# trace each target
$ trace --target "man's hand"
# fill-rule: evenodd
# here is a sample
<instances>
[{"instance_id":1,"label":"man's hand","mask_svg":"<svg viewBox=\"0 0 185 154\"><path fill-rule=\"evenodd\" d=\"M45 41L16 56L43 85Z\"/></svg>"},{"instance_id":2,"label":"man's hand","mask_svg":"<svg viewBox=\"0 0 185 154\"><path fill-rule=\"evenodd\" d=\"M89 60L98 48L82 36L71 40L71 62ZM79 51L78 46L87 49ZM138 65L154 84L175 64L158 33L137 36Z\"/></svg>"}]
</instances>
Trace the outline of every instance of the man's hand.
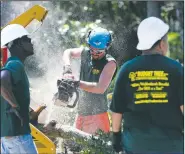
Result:
<instances>
[{"instance_id":1,"label":"man's hand","mask_svg":"<svg viewBox=\"0 0 185 154\"><path fill-rule=\"evenodd\" d=\"M19 106L16 104L12 104L12 108L16 108L19 109Z\"/></svg>"},{"instance_id":2,"label":"man's hand","mask_svg":"<svg viewBox=\"0 0 185 154\"><path fill-rule=\"evenodd\" d=\"M12 107L6 112L9 113L13 113L19 118L21 122L21 126L23 126L23 119L20 114L19 112L19 108L16 108Z\"/></svg>"},{"instance_id":3,"label":"man's hand","mask_svg":"<svg viewBox=\"0 0 185 154\"><path fill-rule=\"evenodd\" d=\"M72 74L72 70L70 65L65 65L63 68L63 74Z\"/></svg>"},{"instance_id":4,"label":"man's hand","mask_svg":"<svg viewBox=\"0 0 185 154\"><path fill-rule=\"evenodd\" d=\"M113 149L116 150L114 151L118 153L122 151L123 151L122 145L121 142L122 141L121 138L121 131L117 132L112 132L112 143Z\"/></svg>"},{"instance_id":5,"label":"man's hand","mask_svg":"<svg viewBox=\"0 0 185 154\"><path fill-rule=\"evenodd\" d=\"M79 87L80 81L76 81L72 79L60 79L62 80L58 80L57 82L57 86L60 90L61 87L61 90L70 91L68 92L73 92L75 88L76 89Z\"/></svg>"},{"instance_id":6,"label":"man's hand","mask_svg":"<svg viewBox=\"0 0 185 154\"><path fill-rule=\"evenodd\" d=\"M74 81L74 75L72 74L72 70L70 65L65 65L63 68L63 77L61 78L66 79L73 79Z\"/></svg>"},{"instance_id":7,"label":"man's hand","mask_svg":"<svg viewBox=\"0 0 185 154\"><path fill-rule=\"evenodd\" d=\"M73 84L75 88L79 88L80 82L80 81L73 80L72 83Z\"/></svg>"}]
</instances>

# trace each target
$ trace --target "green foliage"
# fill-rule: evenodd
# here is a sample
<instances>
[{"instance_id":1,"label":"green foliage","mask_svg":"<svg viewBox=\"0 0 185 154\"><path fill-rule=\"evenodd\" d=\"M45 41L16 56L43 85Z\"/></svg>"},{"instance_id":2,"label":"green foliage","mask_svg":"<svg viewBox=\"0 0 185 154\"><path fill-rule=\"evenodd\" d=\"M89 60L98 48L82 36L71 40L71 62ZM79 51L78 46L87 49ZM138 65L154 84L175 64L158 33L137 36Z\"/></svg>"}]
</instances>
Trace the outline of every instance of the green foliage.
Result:
<instances>
[{"instance_id":1,"label":"green foliage","mask_svg":"<svg viewBox=\"0 0 185 154\"><path fill-rule=\"evenodd\" d=\"M161 17L169 24L170 28L168 36L169 46L169 57L173 59L178 60L179 60L182 64L184 60L183 43L183 23L182 18L184 18L183 15L183 9L184 2L165 2L161 7Z\"/></svg>"},{"instance_id":2,"label":"green foliage","mask_svg":"<svg viewBox=\"0 0 185 154\"><path fill-rule=\"evenodd\" d=\"M180 36L180 34L179 33L171 32L169 33L168 34L168 39L169 43L175 44L173 43L176 42L179 38ZM174 41L174 42L173 42L173 41Z\"/></svg>"},{"instance_id":3,"label":"green foliage","mask_svg":"<svg viewBox=\"0 0 185 154\"><path fill-rule=\"evenodd\" d=\"M183 61L184 56L183 58L183 52L181 47L182 45L181 39L180 38L180 34L176 32L171 32L168 34L169 50L170 57L171 57L176 60L177 60L182 63Z\"/></svg>"},{"instance_id":4,"label":"green foliage","mask_svg":"<svg viewBox=\"0 0 185 154\"><path fill-rule=\"evenodd\" d=\"M91 139L87 141L87 140L76 141L76 143L77 143L83 147L81 151L79 152L82 154L112 154L114 153L111 143L111 133L104 133L103 131L99 130L98 132L97 130L96 136L92 136L92 138Z\"/></svg>"},{"instance_id":5,"label":"green foliage","mask_svg":"<svg viewBox=\"0 0 185 154\"><path fill-rule=\"evenodd\" d=\"M133 58L139 53L135 48L138 42L136 34L136 30L138 25L142 19L146 18L147 12L147 2L143 1L99 1L91 0L89 1L55 1L53 2L56 6L60 6L60 10L65 12L67 16L64 24L59 25L60 32L63 39L61 39L61 45L67 48L83 46L86 46L86 35L89 29L99 26L106 28L109 30L113 31L113 40L112 46L109 53L115 57L119 66L123 64L124 62ZM161 5L161 16L170 26L172 32L178 33L179 36L182 28L182 24L181 22L179 27L179 21L176 14L177 10L182 11L182 8L177 7L182 2L159 2ZM176 59L183 59L182 53L180 54L179 50L182 49L182 44L180 45L178 41L174 41L174 43L170 43L170 50L171 52L170 57ZM173 51L177 49L179 51Z\"/></svg>"}]
</instances>

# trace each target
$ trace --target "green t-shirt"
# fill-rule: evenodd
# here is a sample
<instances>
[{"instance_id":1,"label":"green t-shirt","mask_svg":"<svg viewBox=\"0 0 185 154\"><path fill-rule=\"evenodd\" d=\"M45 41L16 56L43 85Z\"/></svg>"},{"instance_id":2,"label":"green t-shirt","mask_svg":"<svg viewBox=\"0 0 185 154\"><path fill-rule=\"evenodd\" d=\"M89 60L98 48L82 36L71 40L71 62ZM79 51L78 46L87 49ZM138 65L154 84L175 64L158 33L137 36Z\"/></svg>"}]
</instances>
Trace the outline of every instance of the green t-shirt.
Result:
<instances>
[{"instance_id":1,"label":"green t-shirt","mask_svg":"<svg viewBox=\"0 0 185 154\"><path fill-rule=\"evenodd\" d=\"M7 61L5 65L1 70L6 70L10 71L11 75L12 87L13 93L20 107L20 115L22 116L24 125L22 126L21 127L21 122L17 116L13 113L7 113L6 111L10 109L11 106L8 103L1 95L1 137L8 136L16 136L25 134L29 134L31 131L30 132L29 119L29 110L30 100L29 83L24 67L24 66L20 60L16 57L10 57Z\"/></svg>"},{"instance_id":2,"label":"green t-shirt","mask_svg":"<svg viewBox=\"0 0 185 154\"><path fill-rule=\"evenodd\" d=\"M133 59L124 64L121 68L119 72L118 77L116 81L112 100L110 109L114 112L119 113L123 113L123 130L124 141L123 142L126 149L130 151L143 153L146 152L174 152L178 153L183 151L183 132L182 134L184 123L183 116L180 109L180 105L184 105L184 94L183 83L184 81L183 68L181 64L169 58L156 54L158 55L150 55L140 56Z\"/></svg>"}]
</instances>

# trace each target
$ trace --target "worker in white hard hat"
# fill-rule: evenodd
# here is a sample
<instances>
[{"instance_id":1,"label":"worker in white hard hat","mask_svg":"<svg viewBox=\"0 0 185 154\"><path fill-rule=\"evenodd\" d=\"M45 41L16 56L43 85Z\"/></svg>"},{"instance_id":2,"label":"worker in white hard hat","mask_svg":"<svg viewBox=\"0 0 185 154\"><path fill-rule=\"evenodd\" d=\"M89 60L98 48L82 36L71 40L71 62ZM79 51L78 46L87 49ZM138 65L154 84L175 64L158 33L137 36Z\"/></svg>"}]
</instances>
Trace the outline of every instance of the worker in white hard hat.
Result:
<instances>
[{"instance_id":1,"label":"worker in white hard hat","mask_svg":"<svg viewBox=\"0 0 185 154\"><path fill-rule=\"evenodd\" d=\"M184 144L183 133L184 119L183 121L184 95L183 83L184 81L183 68L180 63L165 56L168 50L167 34L169 30L169 26L160 19L155 17L148 17L140 23L137 32L139 42L137 46L137 50L142 50L142 55L135 58L123 64L120 70L116 81L111 104L112 115L113 147L117 152L124 150L128 154L182 154ZM122 119L124 120L123 127L123 133L121 132L122 128Z\"/></svg>"},{"instance_id":2,"label":"worker in white hard hat","mask_svg":"<svg viewBox=\"0 0 185 154\"><path fill-rule=\"evenodd\" d=\"M6 46L10 52L11 56L8 59L4 66L1 70L1 153L12 154L16 153L19 154L25 153L37 154L37 150L32 138L29 123L29 111L30 99L29 82L24 67L24 62L27 57L33 55L33 45L31 42L31 38L29 38L29 34L26 29L22 26L18 24L10 24L1 30L1 47Z\"/></svg>"}]
</instances>

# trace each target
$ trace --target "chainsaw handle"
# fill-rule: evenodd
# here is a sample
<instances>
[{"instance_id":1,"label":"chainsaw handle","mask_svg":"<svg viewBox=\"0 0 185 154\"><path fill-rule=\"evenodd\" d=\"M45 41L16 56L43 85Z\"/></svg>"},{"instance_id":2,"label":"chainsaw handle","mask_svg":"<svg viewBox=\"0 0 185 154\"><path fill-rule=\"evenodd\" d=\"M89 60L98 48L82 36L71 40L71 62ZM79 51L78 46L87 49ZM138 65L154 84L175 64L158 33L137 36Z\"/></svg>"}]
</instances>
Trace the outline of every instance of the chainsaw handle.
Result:
<instances>
[{"instance_id":1,"label":"chainsaw handle","mask_svg":"<svg viewBox=\"0 0 185 154\"><path fill-rule=\"evenodd\" d=\"M76 93L76 98L73 105L67 105L67 107L72 108L74 108L76 105L79 99L79 92L76 88L74 92Z\"/></svg>"}]
</instances>

